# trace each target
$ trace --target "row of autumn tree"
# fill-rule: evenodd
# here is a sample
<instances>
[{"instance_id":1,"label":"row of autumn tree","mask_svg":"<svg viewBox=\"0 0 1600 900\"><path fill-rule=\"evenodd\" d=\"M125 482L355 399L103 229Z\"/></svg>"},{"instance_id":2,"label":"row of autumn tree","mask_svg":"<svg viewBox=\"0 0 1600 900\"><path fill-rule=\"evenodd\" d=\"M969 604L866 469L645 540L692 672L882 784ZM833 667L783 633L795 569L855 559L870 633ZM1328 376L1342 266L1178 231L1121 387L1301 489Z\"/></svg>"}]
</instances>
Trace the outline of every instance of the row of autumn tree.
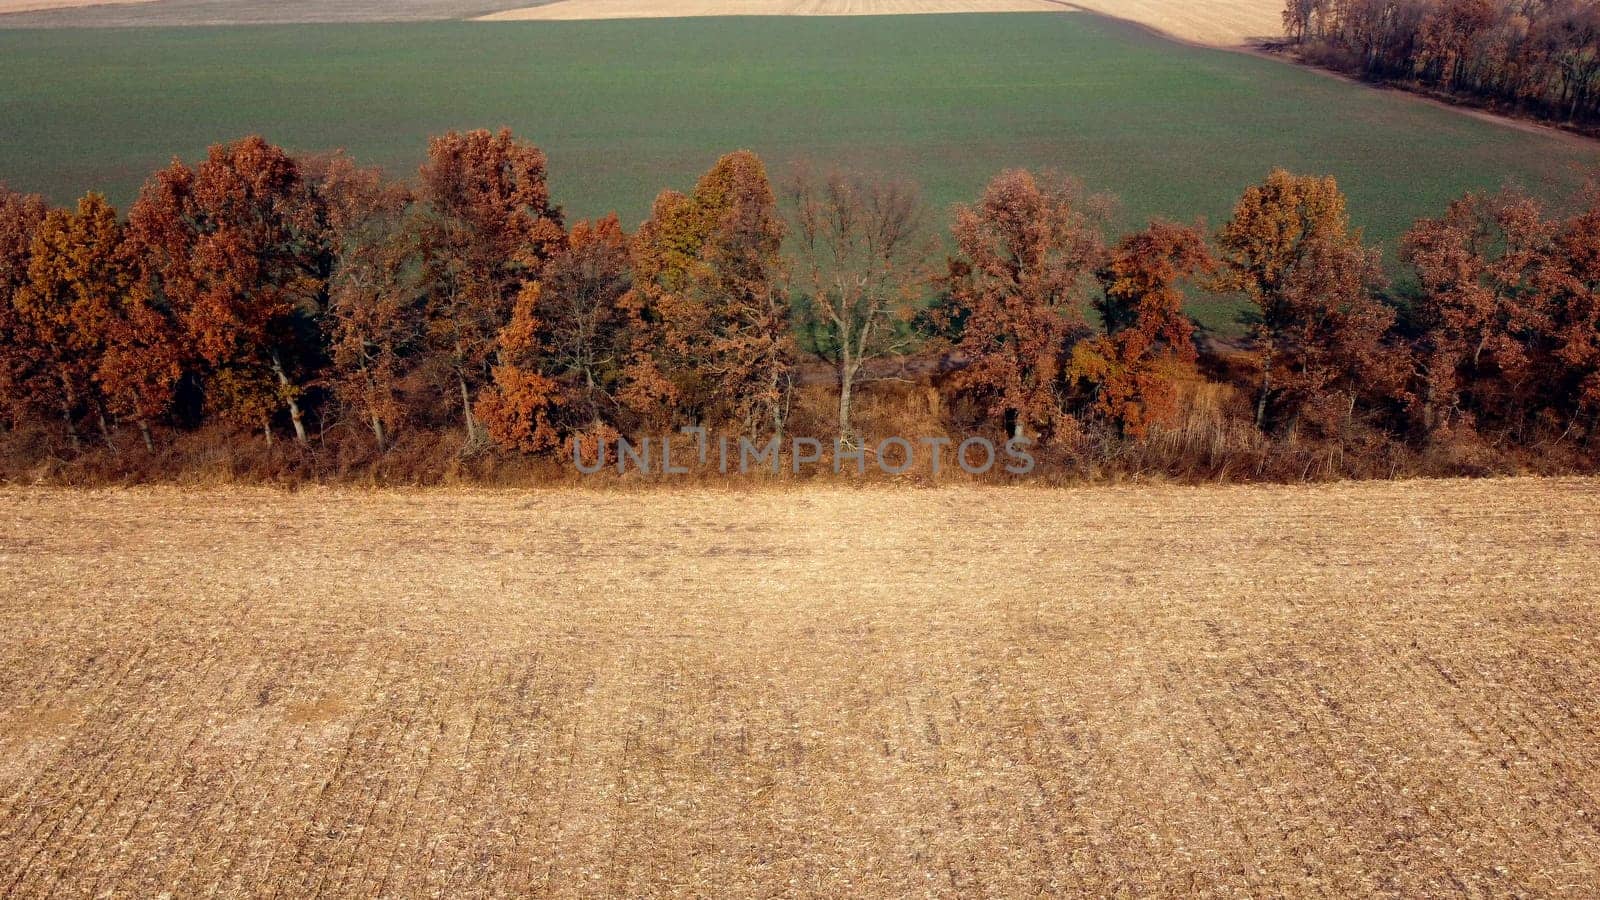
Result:
<instances>
[{"instance_id":1,"label":"row of autumn tree","mask_svg":"<svg viewBox=\"0 0 1600 900\"><path fill-rule=\"evenodd\" d=\"M1455 96L1471 98L1541 118L1590 128L1600 125L1600 4L1592 0L1288 0L1283 18L1288 37L1309 60L1367 77L1413 84Z\"/></svg>"},{"instance_id":2,"label":"row of autumn tree","mask_svg":"<svg viewBox=\"0 0 1600 900\"><path fill-rule=\"evenodd\" d=\"M1571 218L1550 218L1526 195L1468 196L1411 229L1402 248L1413 275L1390 287L1376 250L1363 244L1334 180L1276 172L1244 194L1216 234L1162 220L1112 243L1103 237L1110 202L1061 177L1011 170L996 176L975 203L955 208L950 246L940 240L915 189L899 181L798 170L775 191L759 158L743 150L721 158L688 195L667 190L631 236L614 217L568 224L548 193L543 153L506 132L477 131L435 138L415 186L392 182L341 155L297 160L257 137L215 148L194 168L177 162L149 179L125 220L95 193L68 210L0 190L0 425L22 445L53 457L127 445L118 435L136 433L149 451L183 434L268 445L283 434L314 451L331 432L360 434L379 458L405 434L455 429L466 452L593 455L600 442L694 426L755 437L788 434L808 373L827 372L830 412L800 427L855 447L864 438L853 415L865 385L910 372L890 359L912 356L927 363L942 430L1028 439L1059 457L1168 439L1204 388L1218 382L1240 400L1232 417L1266 442L1425 450L1442 444L1563 450L1579 466L1600 457L1600 197ZM1245 345L1199 349L1184 291L1202 290L1247 300L1253 333Z\"/></svg>"}]
</instances>

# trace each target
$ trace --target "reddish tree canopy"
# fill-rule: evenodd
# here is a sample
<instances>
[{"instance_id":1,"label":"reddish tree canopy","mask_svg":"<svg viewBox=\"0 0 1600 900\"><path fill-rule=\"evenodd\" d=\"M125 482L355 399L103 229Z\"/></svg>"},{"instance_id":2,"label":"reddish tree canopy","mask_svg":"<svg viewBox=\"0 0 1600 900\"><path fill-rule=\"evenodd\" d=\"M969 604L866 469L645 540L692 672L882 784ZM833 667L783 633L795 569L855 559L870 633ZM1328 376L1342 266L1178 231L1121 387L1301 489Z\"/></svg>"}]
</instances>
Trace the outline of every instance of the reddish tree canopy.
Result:
<instances>
[{"instance_id":1,"label":"reddish tree canopy","mask_svg":"<svg viewBox=\"0 0 1600 900\"><path fill-rule=\"evenodd\" d=\"M1112 249L1108 262L1098 273L1105 297L1097 303L1106 333L1076 346L1072 357L1071 375L1089 385L1091 411L1114 424L1124 436L1143 441L1152 425L1168 422L1177 415L1178 380L1192 377L1197 353L1193 340L1194 325L1184 311L1184 296L1179 282L1214 271L1216 265L1199 230L1158 220L1142 231L1124 238Z\"/></svg>"},{"instance_id":2,"label":"reddish tree canopy","mask_svg":"<svg viewBox=\"0 0 1600 900\"><path fill-rule=\"evenodd\" d=\"M952 378L953 388L983 401L988 415L1004 419L1013 436L1039 434L1070 439L1077 425L1064 411L1066 363L1074 344L1090 333L1083 317L1094 272L1105 253L1100 228L1109 201L1085 196L1080 185L1070 179L1010 169L991 180L978 204L956 209L954 234L960 256L953 268L951 282L952 318L960 323L956 349L969 364Z\"/></svg>"},{"instance_id":3,"label":"reddish tree canopy","mask_svg":"<svg viewBox=\"0 0 1600 900\"><path fill-rule=\"evenodd\" d=\"M48 207L40 196L18 194L0 185L0 402L4 402L6 415L13 425L22 419L36 402L37 388L32 382L39 374L38 341L15 307L15 295L27 282L34 235L47 214Z\"/></svg>"},{"instance_id":4,"label":"reddish tree canopy","mask_svg":"<svg viewBox=\"0 0 1600 900\"><path fill-rule=\"evenodd\" d=\"M328 265L320 205L296 162L282 150L255 136L236 143L211 147L206 160L193 170L177 161L149 181L129 214L130 238L183 327L187 342L207 368L205 401L220 414L241 423L266 424L273 411L287 406L298 437L305 441L305 430L298 399L316 364L316 347L307 343L305 323L319 314Z\"/></svg>"},{"instance_id":5,"label":"reddish tree canopy","mask_svg":"<svg viewBox=\"0 0 1600 900\"><path fill-rule=\"evenodd\" d=\"M643 225L633 241L634 288L627 299L634 339L623 399L641 416L661 426L680 418L692 424L735 425L749 432L763 425L782 432L792 378L792 350L789 339L787 298L780 289L781 265L778 252L785 231L763 163L752 152L740 151L723 156L688 196L669 191L658 196L651 219Z\"/></svg>"}]
</instances>

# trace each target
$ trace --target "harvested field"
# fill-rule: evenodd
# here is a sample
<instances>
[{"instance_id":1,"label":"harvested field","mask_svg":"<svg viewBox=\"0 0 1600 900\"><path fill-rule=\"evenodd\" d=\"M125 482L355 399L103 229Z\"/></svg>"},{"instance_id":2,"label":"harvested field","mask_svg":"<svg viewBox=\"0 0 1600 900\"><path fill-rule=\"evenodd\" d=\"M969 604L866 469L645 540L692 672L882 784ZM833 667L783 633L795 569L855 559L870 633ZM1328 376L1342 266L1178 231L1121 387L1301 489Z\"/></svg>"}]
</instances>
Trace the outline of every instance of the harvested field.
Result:
<instances>
[{"instance_id":1,"label":"harvested field","mask_svg":"<svg viewBox=\"0 0 1600 900\"><path fill-rule=\"evenodd\" d=\"M71 9L97 5L124 4L154 2L154 0L0 0L0 14L58 9Z\"/></svg>"},{"instance_id":2,"label":"harvested field","mask_svg":"<svg viewBox=\"0 0 1600 900\"><path fill-rule=\"evenodd\" d=\"M0 11L0 29L15 27L22 28L127 28L235 25L361 23L435 21L477 17L493 11L528 5L526 0L143 0L136 5L102 4L67 6L53 0L36 0L48 7L35 7L32 11L11 13Z\"/></svg>"},{"instance_id":3,"label":"harvested field","mask_svg":"<svg viewBox=\"0 0 1600 900\"><path fill-rule=\"evenodd\" d=\"M556 0L522 8L500 11L482 17L486 20L565 20L758 15L807 16L882 15L976 12L1035 11L1073 9L1090 11L1134 22L1183 40L1232 48L1257 40L1281 38L1283 4L1274 0L1111 0L861 0Z\"/></svg>"},{"instance_id":4,"label":"harvested field","mask_svg":"<svg viewBox=\"0 0 1600 900\"><path fill-rule=\"evenodd\" d=\"M552 19L560 20L762 15L809 16L918 14L922 13L1086 10L1128 20L1187 41L1235 48L1257 38L1281 36L1282 3L1275 0L939 0L547 0L531 3L526 0L0 0L0 26L92 26L103 27L418 21L481 17L492 20ZM139 3L138 9L118 8L126 3Z\"/></svg>"},{"instance_id":5,"label":"harvested field","mask_svg":"<svg viewBox=\"0 0 1600 900\"><path fill-rule=\"evenodd\" d=\"M725 16L845 16L1034 11L1061 11L1062 5L1052 0L687 0L557 0L551 3L499 12L482 17L486 20L564 20Z\"/></svg>"},{"instance_id":6,"label":"harvested field","mask_svg":"<svg viewBox=\"0 0 1600 900\"><path fill-rule=\"evenodd\" d=\"M1223 47L1236 47L1264 40L1280 40L1283 36L1282 16L1285 4L1273 0L1071 0L1071 6L1137 23L1183 40Z\"/></svg>"},{"instance_id":7,"label":"harvested field","mask_svg":"<svg viewBox=\"0 0 1600 900\"><path fill-rule=\"evenodd\" d=\"M722 895L1032 895L1043 891L1278 894L1576 894L1600 884L1600 574L1600 481L1574 479L1353 484L1310 488L1007 489L580 492L0 491L0 893L11 895Z\"/></svg>"}]
</instances>

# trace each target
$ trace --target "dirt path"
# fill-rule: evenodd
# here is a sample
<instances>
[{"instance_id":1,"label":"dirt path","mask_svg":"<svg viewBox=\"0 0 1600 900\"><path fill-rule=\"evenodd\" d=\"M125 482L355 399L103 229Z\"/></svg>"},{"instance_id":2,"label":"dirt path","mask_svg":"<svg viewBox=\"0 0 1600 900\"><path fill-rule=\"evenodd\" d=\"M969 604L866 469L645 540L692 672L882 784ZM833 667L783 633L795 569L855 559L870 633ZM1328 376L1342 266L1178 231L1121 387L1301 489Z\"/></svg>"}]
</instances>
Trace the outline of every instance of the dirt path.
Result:
<instances>
[{"instance_id":1,"label":"dirt path","mask_svg":"<svg viewBox=\"0 0 1600 900\"><path fill-rule=\"evenodd\" d=\"M1516 480L1287 488L718 492L647 493L0 492L0 895L290 896L1031 895L1048 892L1557 895L1600 884L1600 571L1600 482Z\"/></svg>"}]
</instances>

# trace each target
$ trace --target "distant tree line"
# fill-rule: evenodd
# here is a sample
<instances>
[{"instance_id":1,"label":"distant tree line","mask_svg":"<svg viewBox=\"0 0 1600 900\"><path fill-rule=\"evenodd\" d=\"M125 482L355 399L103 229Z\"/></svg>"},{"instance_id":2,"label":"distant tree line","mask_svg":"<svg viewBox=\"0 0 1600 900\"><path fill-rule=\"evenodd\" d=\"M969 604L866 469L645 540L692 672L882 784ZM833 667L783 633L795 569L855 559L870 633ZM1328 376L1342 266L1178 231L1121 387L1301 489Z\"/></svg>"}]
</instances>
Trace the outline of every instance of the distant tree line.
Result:
<instances>
[{"instance_id":1,"label":"distant tree line","mask_svg":"<svg viewBox=\"0 0 1600 900\"><path fill-rule=\"evenodd\" d=\"M1283 18L1288 37L1309 60L1363 76L1411 84L1458 97L1471 98L1536 117L1590 129L1600 124L1600 4L1592 0L1288 0Z\"/></svg>"},{"instance_id":2,"label":"distant tree line","mask_svg":"<svg viewBox=\"0 0 1600 900\"><path fill-rule=\"evenodd\" d=\"M1091 472L1117 468L1239 478L1506 468L1589 469L1600 456L1600 194L1569 218L1551 218L1522 193L1462 197L1438 218L1419 221L1402 242L1410 274L1394 286L1350 219L1334 180L1275 171L1245 192L1219 231L1160 220L1111 242L1103 234L1111 201L1062 176L1007 170L953 215L952 242L942 243L914 186L896 180L799 169L776 190L755 154L724 155L687 194L666 190L631 235L614 216L569 223L548 193L544 154L502 130L436 137L415 183L395 183L339 154L298 160L258 137L214 147L198 166L175 162L149 179L125 218L92 192L68 210L0 188L0 460L9 472L86 460L119 474L171 475L213 450L374 467L427 443L432 476L462 460L591 458L607 440L689 427L726 435L810 434L854 449L873 436L919 429L1032 441L1044 456ZM1249 339L1198 344L1187 291L1248 300Z\"/></svg>"}]
</instances>

